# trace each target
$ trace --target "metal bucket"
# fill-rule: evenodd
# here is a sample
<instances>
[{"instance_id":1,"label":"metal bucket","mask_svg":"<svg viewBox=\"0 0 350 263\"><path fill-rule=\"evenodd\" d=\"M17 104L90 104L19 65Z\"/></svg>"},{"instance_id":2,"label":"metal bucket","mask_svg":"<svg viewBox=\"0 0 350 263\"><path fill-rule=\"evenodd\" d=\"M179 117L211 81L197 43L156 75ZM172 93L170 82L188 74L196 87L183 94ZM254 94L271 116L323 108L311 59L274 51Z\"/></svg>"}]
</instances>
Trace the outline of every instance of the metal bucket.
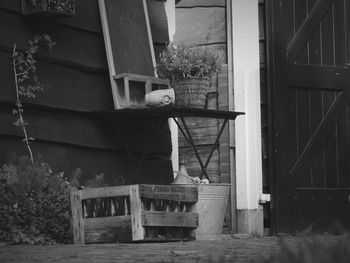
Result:
<instances>
[{"instance_id":1,"label":"metal bucket","mask_svg":"<svg viewBox=\"0 0 350 263\"><path fill-rule=\"evenodd\" d=\"M202 184L198 186L198 202L193 210L199 214L199 225L195 232L195 236L196 240L220 240L221 238L223 225L226 212L227 204L228 199L230 191L230 184Z\"/></svg>"}]
</instances>

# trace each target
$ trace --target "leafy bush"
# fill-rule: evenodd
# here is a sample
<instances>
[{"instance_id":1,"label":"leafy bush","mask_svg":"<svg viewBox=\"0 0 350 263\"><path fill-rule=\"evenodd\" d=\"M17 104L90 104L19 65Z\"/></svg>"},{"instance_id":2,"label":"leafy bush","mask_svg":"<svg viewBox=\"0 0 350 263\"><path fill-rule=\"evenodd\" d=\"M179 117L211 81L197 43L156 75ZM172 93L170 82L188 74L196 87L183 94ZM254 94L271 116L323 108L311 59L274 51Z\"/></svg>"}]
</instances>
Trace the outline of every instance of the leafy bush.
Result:
<instances>
[{"instance_id":1,"label":"leafy bush","mask_svg":"<svg viewBox=\"0 0 350 263\"><path fill-rule=\"evenodd\" d=\"M344 238L338 241L329 243L321 242L315 238L304 238L299 242L297 243L296 247L291 246L286 242L281 239L280 244L280 248L279 252L272 255L268 258L263 261L258 262L275 263L281 263L279 262L288 263L331 263L335 262L340 263L348 263L350 259L350 234Z\"/></svg>"},{"instance_id":2,"label":"leafy bush","mask_svg":"<svg viewBox=\"0 0 350 263\"><path fill-rule=\"evenodd\" d=\"M185 78L189 77L202 78L206 77L211 78L214 73L218 71L217 62L218 58L217 54L216 54L206 47L199 46L195 45L189 45L181 44L177 45L171 44L160 54L159 60L157 66L157 72L159 77L168 79L172 82Z\"/></svg>"},{"instance_id":3,"label":"leafy bush","mask_svg":"<svg viewBox=\"0 0 350 263\"><path fill-rule=\"evenodd\" d=\"M32 165L31 158L26 156L14 157L8 164L4 164L0 169L0 240L12 243L25 243L34 244L67 243L72 241L70 225L70 205L69 192L73 186L64 178L63 173L53 173L49 165L42 160L42 157L38 156Z\"/></svg>"}]
</instances>

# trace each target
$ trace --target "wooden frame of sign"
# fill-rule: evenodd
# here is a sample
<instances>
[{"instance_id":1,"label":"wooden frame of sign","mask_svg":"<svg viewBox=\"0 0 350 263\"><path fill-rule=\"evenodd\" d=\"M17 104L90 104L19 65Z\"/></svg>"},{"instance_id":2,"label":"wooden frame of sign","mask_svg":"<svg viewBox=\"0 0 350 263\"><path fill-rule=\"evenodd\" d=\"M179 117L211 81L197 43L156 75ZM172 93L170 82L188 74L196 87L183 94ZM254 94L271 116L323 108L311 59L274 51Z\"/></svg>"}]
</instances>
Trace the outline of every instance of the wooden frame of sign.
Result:
<instances>
[{"instance_id":1,"label":"wooden frame of sign","mask_svg":"<svg viewBox=\"0 0 350 263\"><path fill-rule=\"evenodd\" d=\"M150 84L155 89L161 89L168 88L168 83L155 78L156 76L156 63L146 0L99 0L99 5L103 32L111 85L115 109L132 108L136 108L145 107L144 96L149 90ZM131 79L134 75L143 76L143 78ZM123 76L121 80L119 76Z\"/></svg>"}]
</instances>

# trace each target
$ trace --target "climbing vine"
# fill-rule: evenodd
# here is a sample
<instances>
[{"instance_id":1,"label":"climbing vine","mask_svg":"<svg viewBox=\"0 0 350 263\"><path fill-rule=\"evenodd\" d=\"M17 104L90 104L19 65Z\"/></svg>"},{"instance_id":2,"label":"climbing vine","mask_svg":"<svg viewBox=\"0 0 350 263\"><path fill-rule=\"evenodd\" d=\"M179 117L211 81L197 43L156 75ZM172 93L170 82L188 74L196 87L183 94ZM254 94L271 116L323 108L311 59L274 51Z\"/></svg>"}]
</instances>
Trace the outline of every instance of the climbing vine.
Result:
<instances>
[{"instance_id":1,"label":"climbing vine","mask_svg":"<svg viewBox=\"0 0 350 263\"><path fill-rule=\"evenodd\" d=\"M29 153L32 165L34 163L34 159L32 150L30 145L30 141L34 141L34 138L29 136L27 129L28 123L24 118L24 111L21 97L34 98L36 97L36 93L43 90L43 85L38 79L36 63L34 56L41 47L48 47L50 50L56 44L51 39L49 35L44 34L34 36L33 39L28 41L28 47L24 50L20 50L16 47L18 43L14 44L11 58L14 76L16 95L15 107L12 112L17 118L14 125L22 129L23 135L24 136L23 140Z\"/></svg>"}]
</instances>

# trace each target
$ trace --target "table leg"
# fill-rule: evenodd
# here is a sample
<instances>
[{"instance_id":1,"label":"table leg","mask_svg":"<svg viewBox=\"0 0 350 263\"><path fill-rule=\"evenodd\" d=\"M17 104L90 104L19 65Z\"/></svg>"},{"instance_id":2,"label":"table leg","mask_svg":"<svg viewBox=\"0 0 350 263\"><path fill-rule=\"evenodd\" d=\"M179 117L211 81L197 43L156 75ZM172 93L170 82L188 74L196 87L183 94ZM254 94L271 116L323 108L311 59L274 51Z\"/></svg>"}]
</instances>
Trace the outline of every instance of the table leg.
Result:
<instances>
[{"instance_id":1,"label":"table leg","mask_svg":"<svg viewBox=\"0 0 350 263\"><path fill-rule=\"evenodd\" d=\"M204 174L209 181L208 173L207 175L206 168L201 159L198 151L193 141L193 139L185 121L183 117L181 117L183 116L179 117L184 127L184 129L182 129L182 128L178 121L173 117L174 120L187 141L190 145L195 154L198 161L201 167L201 173L200 177L202 178Z\"/></svg>"},{"instance_id":2,"label":"table leg","mask_svg":"<svg viewBox=\"0 0 350 263\"><path fill-rule=\"evenodd\" d=\"M196 147L193 141L193 139L186 123L183 117L180 117L181 123L183 124L184 130L174 116L172 117L183 135L186 140L190 145L195 154L198 161L201 167L201 170L200 179L202 179L204 175L209 181L209 178L206 170L212 156L219 143L220 138L223 132L225 127L228 120L229 119L224 119L224 121L218 133L213 146L209 154L205 163L204 165Z\"/></svg>"},{"instance_id":3,"label":"table leg","mask_svg":"<svg viewBox=\"0 0 350 263\"><path fill-rule=\"evenodd\" d=\"M212 148L204 166L205 168L206 169L212 156L213 152L214 152L216 147L218 146L220 138L222 134L228 120L226 119L225 119L216 138L215 142ZM204 175L201 175L201 179L202 177Z\"/></svg>"}]
</instances>

